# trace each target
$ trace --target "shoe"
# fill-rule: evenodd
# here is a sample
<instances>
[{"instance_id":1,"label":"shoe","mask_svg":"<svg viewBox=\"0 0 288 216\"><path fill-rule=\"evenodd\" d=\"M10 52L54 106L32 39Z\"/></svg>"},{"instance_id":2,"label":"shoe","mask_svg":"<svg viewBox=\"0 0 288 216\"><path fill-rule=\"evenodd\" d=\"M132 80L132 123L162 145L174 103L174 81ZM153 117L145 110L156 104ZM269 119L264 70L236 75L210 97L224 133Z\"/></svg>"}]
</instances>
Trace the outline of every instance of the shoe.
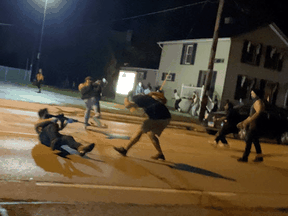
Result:
<instances>
[{"instance_id":1,"label":"shoe","mask_svg":"<svg viewBox=\"0 0 288 216\"><path fill-rule=\"evenodd\" d=\"M81 146L78 148L78 152L79 152L81 157L83 157L86 153L90 152L94 149L95 145L93 142L92 144L90 144L86 146Z\"/></svg>"},{"instance_id":2,"label":"shoe","mask_svg":"<svg viewBox=\"0 0 288 216\"><path fill-rule=\"evenodd\" d=\"M151 157L151 159L155 159L156 160L160 159L165 160L165 158L163 154L159 153L156 155Z\"/></svg>"},{"instance_id":3,"label":"shoe","mask_svg":"<svg viewBox=\"0 0 288 216\"><path fill-rule=\"evenodd\" d=\"M112 147L123 156L126 156L127 152L127 150L125 148L121 147Z\"/></svg>"},{"instance_id":4,"label":"shoe","mask_svg":"<svg viewBox=\"0 0 288 216\"><path fill-rule=\"evenodd\" d=\"M94 116L94 117L99 118L101 117L101 114L97 112Z\"/></svg>"},{"instance_id":5,"label":"shoe","mask_svg":"<svg viewBox=\"0 0 288 216\"><path fill-rule=\"evenodd\" d=\"M257 157L252 161L255 162L263 162L263 157Z\"/></svg>"},{"instance_id":6,"label":"shoe","mask_svg":"<svg viewBox=\"0 0 288 216\"><path fill-rule=\"evenodd\" d=\"M246 158L240 157L242 158L238 158L237 161L240 162L248 162L248 158Z\"/></svg>"},{"instance_id":7,"label":"shoe","mask_svg":"<svg viewBox=\"0 0 288 216\"><path fill-rule=\"evenodd\" d=\"M88 123L83 124L86 126L84 126L85 130L86 130L88 126L92 126Z\"/></svg>"},{"instance_id":8,"label":"shoe","mask_svg":"<svg viewBox=\"0 0 288 216\"><path fill-rule=\"evenodd\" d=\"M226 148L230 148L230 146L227 142L227 144L223 144L224 147Z\"/></svg>"},{"instance_id":9,"label":"shoe","mask_svg":"<svg viewBox=\"0 0 288 216\"><path fill-rule=\"evenodd\" d=\"M212 146L216 148L218 145L217 141L215 139L213 142L209 141L209 144L210 142Z\"/></svg>"},{"instance_id":10,"label":"shoe","mask_svg":"<svg viewBox=\"0 0 288 216\"><path fill-rule=\"evenodd\" d=\"M59 149L60 145L59 139L57 138L56 138L52 140L50 144L50 148L54 151L55 149Z\"/></svg>"},{"instance_id":11,"label":"shoe","mask_svg":"<svg viewBox=\"0 0 288 216\"><path fill-rule=\"evenodd\" d=\"M219 143L218 146L222 148L223 146L224 148L224 144L223 143Z\"/></svg>"}]
</instances>

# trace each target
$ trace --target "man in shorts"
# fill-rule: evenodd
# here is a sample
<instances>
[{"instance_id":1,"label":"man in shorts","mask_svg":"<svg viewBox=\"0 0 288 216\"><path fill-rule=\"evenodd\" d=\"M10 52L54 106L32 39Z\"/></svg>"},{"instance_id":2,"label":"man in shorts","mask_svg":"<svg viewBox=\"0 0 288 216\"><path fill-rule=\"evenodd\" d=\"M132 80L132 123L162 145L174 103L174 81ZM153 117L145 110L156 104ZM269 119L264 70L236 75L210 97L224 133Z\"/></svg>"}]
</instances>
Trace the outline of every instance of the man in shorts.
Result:
<instances>
[{"instance_id":1,"label":"man in shorts","mask_svg":"<svg viewBox=\"0 0 288 216\"><path fill-rule=\"evenodd\" d=\"M163 131L168 125L171 119L171 115L169 111L165 105L167 101L162 92L151 92L147 95L136 95L132 97L132 101L129 101L128 98L125 98L124 103L125 107L130 109L130 111L134 110L139 107L144 109L145 113L150 117L144 121L140 129L136 132L135 136L131 139L126 148L122 147L115 147L113 148L121 154L121 155L125 156L131 147L139 141L142 135L142 134L146 133L152 142L158 153L157 155L150 157L155 160L159 159L166 160L161 149L160 144L158 139Z\"/></svg>"}]
</instances>

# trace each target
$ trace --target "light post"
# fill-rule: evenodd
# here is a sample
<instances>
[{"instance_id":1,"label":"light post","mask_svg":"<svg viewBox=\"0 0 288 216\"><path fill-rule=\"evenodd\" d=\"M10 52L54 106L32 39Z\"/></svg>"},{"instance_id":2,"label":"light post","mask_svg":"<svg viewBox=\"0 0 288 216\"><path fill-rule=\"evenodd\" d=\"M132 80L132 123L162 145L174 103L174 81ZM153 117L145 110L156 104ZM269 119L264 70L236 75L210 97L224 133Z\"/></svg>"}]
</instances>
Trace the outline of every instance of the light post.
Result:
<instances>
[{"instance_id":1,"label":"light post","mask_svg":"<svg viewBox=\"0 0 288 216\"><path fill-rule=\"evenodd\" d=\"M41 51L42 47L42 43L44 28L45 24L46 12L47 8L48 0L45 0L44 12L42 24L40 39L38 52L37 55L37 63L36 72L37 74L40 66Z\"/></svg>"}]
</instances>

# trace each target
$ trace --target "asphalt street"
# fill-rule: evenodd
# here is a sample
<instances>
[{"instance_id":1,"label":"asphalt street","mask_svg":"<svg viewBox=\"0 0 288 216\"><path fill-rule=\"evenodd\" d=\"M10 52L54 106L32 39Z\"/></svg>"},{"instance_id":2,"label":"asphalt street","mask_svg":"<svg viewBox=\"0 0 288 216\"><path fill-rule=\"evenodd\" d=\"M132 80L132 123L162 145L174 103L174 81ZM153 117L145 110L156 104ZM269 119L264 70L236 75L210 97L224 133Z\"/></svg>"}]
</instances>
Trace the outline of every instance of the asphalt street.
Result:
<instances>
[{"instance_id":1,"label":"asphalt street","mask_svg":"<svg viewBox=\"0 0 288 216\"><path fill-rule=\"evenodd\" d=\"M145 134L138 144L129 151L128 156L123 157L113 150L113 146L125 146L139 124L109 120L101 120L108 125L107 129L91 127L86 131L81 123L71 123L62 132L71 135L78 141L84 144L95 143L96 147L82 159L76 152L64 146L65 154L55 151L39 143L33 126L37 120L37 111L41 108L47 107L52 114L64 113L66 116L83 121L84 109L58 105L34 101L12 100L6 98L0 100L0 155L1 159L0 180L0 199L10 202L15 201L56 202L61 204L58 209L62 211L67 210L64 205L83 213L82 205L88 205L92 212L91 203L98 203L96 209L102 205L103 215L107 215L109 211L104 211L106 205L111 207L113 203L120 208L119 215L126 205L127 215L141 209L146 213L160 213L155 215L180 215L208 215L231 215L255 213L250 215L264 215L268 212L283 215L287 213L288 189L287 181L288 177L288 150L286 146L269 143L262 143L264 162L259 164L253 163L255 152L253 148L249 163L240 163L235 160L242 155L244 148L244 142L240 140L228 139L231 148L215 148L210 145L215 137L199 131L174 128L167 128L160 137L161 145L167 161L156 161L149 158L157 152ZM0 202L0 214L6 210L9 214L19 207L26 209L25 204L21 203L15 204L13 209L9 204ZM45 209L49 212L58 207L51 207L46 203L40 208L35 204L32 215ZM35 97L27 90L24 98ZM169 206L176 206L175 211L171 212ZM75 207L75 203L81 203L81 209ZM6 95L3 88L0 95ZM41 97L45 98L45 94L41 92ZM112 207L111 212L118 212ZM131 204L135 205L133 210Z\"/></svg>"}]
</instances>

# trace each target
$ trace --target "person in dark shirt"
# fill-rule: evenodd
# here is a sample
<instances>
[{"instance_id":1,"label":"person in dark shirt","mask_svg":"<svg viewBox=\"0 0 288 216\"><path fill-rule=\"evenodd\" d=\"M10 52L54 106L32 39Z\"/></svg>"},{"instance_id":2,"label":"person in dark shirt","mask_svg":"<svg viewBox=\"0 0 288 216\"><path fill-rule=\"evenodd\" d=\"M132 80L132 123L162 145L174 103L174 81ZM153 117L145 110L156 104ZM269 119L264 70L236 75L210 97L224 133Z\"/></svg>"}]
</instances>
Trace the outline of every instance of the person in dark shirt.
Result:
<instances>
[{"instance_id":1,"label":"person in dark shirt","mask_svg":"<svg viewBox=\"0 0 288 216\"><path fill-rule=\"evenodd\" d=\"M233 103L229 102L224 106L224 108L226 111L226 116L217 120L222 120L224 121L224 125L223 126L220 130L217 137L215 138L214 145L217 146L219 141L221 141L225 147L229 147L229 145L227 141L225 136L231 133L238 133L239 129L237 128L237 124L242 120L240 115L237 110L236 111L233 107Z\"/></svg>"},{"instance_id":2,"label":"person in dark shirt","mask_svg":"<svg viewBox=\"0 0 288 216\"><path fill-rule=\"evenodd\" d=\"M166 160L161 149L158 137L159 137L163 131L168 125L171 119L171 115L169 111L165 105L167 101L162 92L151 92L146 95L137 95L132 97L132 101L129 101L128 98L125 98L124 103L125 107L130 109L132 111L139 107L144 109L145 113L150 117L144 121L140 129L136 132L135 136L131 139L126 148L122 147L115 147L113 148L121 154L121 155L125 156L130 148L140 140L142 134L146 133L149 137L152 142L158 153L157 155L150 157L155 160L159 159Z\"/></svg>"},{"instance_id":3,"label":"person in dark shirt","mask_svg":"<svg viewBox=\"0 0 288 216\"><path fill-rule=\"evenodd\" d=\"M80 143L76 142L74 138L72 136L59 134L59 131L65 128L65 127L70 121L64 118L64 115L60 115L56 116L50 115L47 108L43 109L42 109L38 111L39 120L37 124L36 122L35 129L39 137L40 142L53 150L58 150L62 151L61 148L62 145L67 145L71 148L76 150L79 152L80 156L83 156L88 152L92 151L95 145L94 143L90 144L91 145L84 146ZM61 124L60 127L57 123L59 120Z\"/></svg>"}]
</instances>

